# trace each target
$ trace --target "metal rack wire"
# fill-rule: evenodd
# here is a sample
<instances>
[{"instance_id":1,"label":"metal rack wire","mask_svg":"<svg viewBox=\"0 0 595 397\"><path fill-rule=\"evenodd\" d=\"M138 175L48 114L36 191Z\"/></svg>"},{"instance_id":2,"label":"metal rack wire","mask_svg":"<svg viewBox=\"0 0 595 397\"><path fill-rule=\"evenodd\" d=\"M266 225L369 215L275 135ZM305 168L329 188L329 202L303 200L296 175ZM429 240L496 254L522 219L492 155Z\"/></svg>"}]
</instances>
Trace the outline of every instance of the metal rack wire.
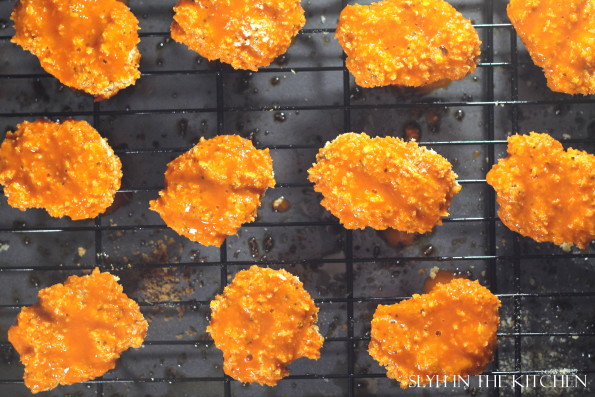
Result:
<instances>
[{"instance_id":1,"label":"metal rack wire","mask_svg":"<svg viewBox=\"0 0 595 397\"><path fill-rule=\"evenodd\" d=\"M523 268L525 261L585 261L593 264L593 251L565 253L555 248L540 250L526 249L526 242L517 236L511 237L512 249L503 251L499 246L502 233L497 215L494 193L481 176L460 180L464 188L478 187L485 198L482 215L457 217L456 213L445 220L445 225L471 225L486 233L484 250L479 254L405 255L398 251L383 255L356 253L357 231L343 230L339 231L342 255L337 258L299 253L287 259L245 258L230 258L230 248L226 242L217 252L210 252L206 260L137 261L116 270L148 271L152 269L170 269L175 272L182 268L215 272L219 291L228 283L234 269L253 264L276 266L344 266L342 294L315 297L317 304L340 305L343 333L327 336L326 343L344 347L339 358L341 370L306 370L288 377L286 382L300 382L300 393L319 393L317 381L336 381L341 394L352 396L374 394L364 382L385 379L384 371L377 368L370 371L361 362L369 336L361 330L361 306L396 302L409 296L377 296L371 291L357 295L356 286L360 265L421 264L449 264L465 270L472 263L485 263L485 281L500 298L511 320L510 326L499 331L500 349L487 374L526 375L542 373L542 369L526 367L523 358L526 338L580 338L586 350L593 349L595 325L576 330L528 330L524 328L523 311L527 300L576 299L586 305L595 298L595 288L564 291L551 290L528 292L521 286L527 275ZM87 117L98 128L105 117L207 114L214 116L217 132L229 131L228 114L241 113L327 111L341 114L341 132L353 131L353 112L412 109L419 107L434 109L463 107L481 109L486 138L461 140L433 138L421 143L433 147L462 148L466 146L484 147L488 167L496 162L507 141L498 133L497 112L503 108L510 112L510 132L521 132L521 106L568 106L595 103L592 97L557 96L525 99L519 95L519 69L523 63L519 60L516 35L511 25L494 19L499 1L485 0L476 5L482 10L482 23L474 24L485 41L479 68L484 74L484 94L480 100L427 100L422 97L365 104L353 98L353 84L344 63L334 66L275 66L262 70L259 74L341 73L341 99L331 104L241 105L226 103L226 76L243 74L218 63L206 69L182 69L142 70L142 77L199 75L214 80L215 102L205 107L160 107L136 110L120 106L105 108L101 102L82 109L32 111L23 106L19 111L7 110L7 99L0 91L0 119ZM99 217L90 223L55 223L50 220L23 226L11 212L12 219L0 224L0 242L4 235L17 236L38 234L67 236L71 232L92 234L94 255L84 264L7 263L0 255L0 277L11 274L78 272L94 268L113 269L106 258L106 240L111 233L162 232L163 223L148 221L132 224L112 224ZM182 376L114 375L87 382L82 395L118 395L111 387L122 385L134 387L145 384L179 385L185 383L213 383L219 385L212 393L227 396L251 393L217 369L204 375ZM337 220L323 217L293 220L260 220L244 227L248 231L270 229L274 236L279 229L339 228ZM208 308L209 300L205 295L204 299L169 299L140 302L143 311L158 308L185 308L199 311ZM158 347L162 349L208 347L213 343L207 338L174 339L170 337L154 338L148 337L144 348ZM148 155L174 155L186 151L190 146L139 148L117 148L116 153L121 156ZM33 303L25 298L10 301L7 295L0 295L1 325L8 327L21 306ZM320 145L307 143L291 144L276 142L259 146L279 151L288 156L300 150L316 150ZM509 60L496 60L495 41L496 31L509 33ZM44 73L4 73L0 67L0 88L3 82L53 78ZM496 97L496 68L507 71L510 90L508 98ZM24 389L8 389L13 385L22 385L22 378L0 375L0 392L27 395ZM119 194L155 194L161 186L123 186ZM276 188L312 190L304 178L297 181L281 181ZM520 395L525 392L517 385L510 390L496 387L485 391L485 395ZM6 339L0 339L0 349L6 357L12 357L3 368L18 368ZM593 136L563 141L593 151ZM333 34L334 28L304 28L299 35ZM169 33L165 31L141 32L141 38L167 38ZM578 374L595 374L595 364L576 369ZM298 394L295 389L281 389L281 395ZM0 31L0 44L9 40L11 36ZM389 385L392 395L399 393L396 384ZM442 396L443 390L428 390ZM11 3L15 0L1 0L0 4ZM136 390L127 389L131 396Z\"/></svg>"}]
</instances>

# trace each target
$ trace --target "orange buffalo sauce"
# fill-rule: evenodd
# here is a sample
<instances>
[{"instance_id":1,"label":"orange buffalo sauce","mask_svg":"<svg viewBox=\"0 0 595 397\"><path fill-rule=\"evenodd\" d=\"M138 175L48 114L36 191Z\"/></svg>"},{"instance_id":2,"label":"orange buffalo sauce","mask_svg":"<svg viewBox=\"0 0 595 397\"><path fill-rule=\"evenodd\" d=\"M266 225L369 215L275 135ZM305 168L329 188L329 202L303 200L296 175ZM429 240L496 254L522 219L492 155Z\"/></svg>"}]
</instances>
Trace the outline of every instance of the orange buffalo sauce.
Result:
<instances>
[{"instance_id":1,"label":"orange buffalo sauce","mask_svg":"<svg viewBox=\"0 0 595 397\"><path fill-rule=\"evenodd\" d=\"M463 276L457 275L454 272L446 270L440 270L434 271L435 268L430 271L430 276L425 280L423 288L424 293L428 293L434 289L438 284L444 284L449 282L456 278Z\"/></svg>"},{"instance_id":2,"label":"orange buffalo sauce","mask_svg":"<svg viewBox=\"0 0 595 397\"><path fill-rule=\"evenodd\" d=\"M187 46L209 60L219 59L237 69L256 70L261 67L267 66L276 58L288 49L293 39L305 22L304 12L299 0L180 0L174 8L175 14L171 29L171 34L173 39Z\"/></svg>"},{"instance_id":3,"label":"orange buffalo sauce","mask_svg":"<svg viewBox=\"0 0 595 397\"><path fill-rule=\"evenodd\" d=\"M455 278L449 282L436 284L430 292L422 295L415 295L410 299L391 305L379 305L373 316L369 349L371 356L387 369L388 377L398 380L403 389L414 383L420 385L426 384L435 376L452 381L457 375L464 376L481 374L492 359L497 342L497 331L499 323L498 310L500 306L499 299L476 281L459 278Z\"/></svg>"},{"instance_id":4,"label":"orange buffalo sauce","mask_svg":"<svg viewBox=\"0 0 595 397\"><path fill-rule=\"evenodd\" d=\"M201 138L200 142L190 150L169 163L165 176L165 188L159 193L160 197L150 202L150 208L159 213L167 225L183 236L205 245L220 246L228 235L234 235L242 224L254 220L262 196L267 188L275 185L271 156L268 149L258 151L250 141L235 135L222 135L208 140Z\"/></svg>"},{"instance_id":5,"label":"orange buffalo sauce","mask_svg":"<svg viewBox=\"0 0 595 397\"><path fill-rule=\"evenodd\" d=\"M387 0L365 5L349 5L341 11L336 36L347 56L346 65L360 87L372 87L393 85L419 87L439 82L445 84L450 81L462 79L475 70L477 60L480 54L480 40L470 21L466 19L448 3L442 0Z\"/></svg>"},{"instance_id":6,"label":"orange buffalo sauce","mask_svg":"<svg viewBox=\"0 0 595 397\"><path fill-rule=\"evenodd\" d=\"M19 0L11 16L15 23L15 34L12 41L37 56L42 67L57 78L64 84L73 88L82 90L100 99L109 98L120 89L133 84L140 76L138 69L140 54L136 46L139 42L138 31L138 21L125 4L116 0L81 0L73 1L51 0Z\"/></svg>"},{"instance_id":7,"label":"orange buffalo sauce","mask_svg":"<svg viewBox=\"0 0 595 397\"><path fill-rule=\"evenodd\" d=\"M508 16L536 65L543 68L548 86L551 90L571 94L595 94L595 55L593 51L595 44L595 3L591 0L511 0L507 8Z\"/></svg>"},{"instance_id":8,"label":"orange buffalo sauce","mask_svg":"<svg viewBox=\"0 0 595 397\"><path fill-rule=\"evenodd\" d=\"M451 200L460 190L450 162L435 152L419 146L415 141L406 142L394 137L383 137L372 138L365 134L346 133L326 144L317 154L316 162L309 170L309 180L314 183L314 190L323 194L322 205L338 218L345 227L351 229L370 227L379 230L390 228L409 233L425 233L441 222L441 218L447 215Z\"/></svg>"},{"instance_id":9,"label":"orange buffalo sauce","mask_svg":"<svg viewBox=\"0 0 595 397\"><path fill-rule=\"evenodd\" d=\"M113 203L116 192L120 187L122 174L120 161L104 138L86 121L67 120L62 123L56 123L45 120L38 120L34 122L24 122L18 125L17 132L8 132L0 148L0 184L4 186L4 192L8 199L8 204L21 210L32 208L43 208L53 217L67 216L75 220L92 218L102 213Z\"/></svg>"},{"instance_id":10,"label":"orange buffalo sauce","mask_svg":"<svg viewBox=\"0 0 595 397\"><path fill-rule=\"evenodd\" d=\"M557 245L573 244L584 250L595 238L595 156L586 152L570 148L565 151L561 143L548 135L533 132L528 135L515 135L508 138L508 156L501 160L487 173L486 181L495 189L499 206L498 214L503 223L510 229L539 242L552 242Z\"/></svg>"},{"instance_id":11,"label":"orange buffalo sauce","mask_svg":"<svg viewBox=\"0 0 595 397\"><path fill-rule=\"evenodd\" d=\"M232 283L225 288L223 294L218 296L211 302L212 318L207 330L212 336L217 347L223 351L225 373L237 380L244 382L253 382L273 386L281 379L289 374L287 365L301 357L318 359L323 340L316 325L318 309L298 278L284 270L276 270L254 266L247 270L239 272Z\"/></svg>"},{"instance_id":12,"label":"orange buffalo sauce","mask_svg":"<svg viewBox=\"0 0 595 397\"><path fill-rule=\"evenodd\" d=\"M26 386L34 393L49 390L59 385L66 385L89 380L101 376L114 367L121 353L131 347L140 347L146 334L148 325L135 302L127 297L118 283L117 278L108 273L101 273L96 268L90 276L70 276L64 284L57 284L41 290L38 295L39 301L31 307L24 307L18 315L16 324L9 329L8 336L9 340L20 355L21 362L25 365L24 381Z\"/></svg>"}]
</instances>

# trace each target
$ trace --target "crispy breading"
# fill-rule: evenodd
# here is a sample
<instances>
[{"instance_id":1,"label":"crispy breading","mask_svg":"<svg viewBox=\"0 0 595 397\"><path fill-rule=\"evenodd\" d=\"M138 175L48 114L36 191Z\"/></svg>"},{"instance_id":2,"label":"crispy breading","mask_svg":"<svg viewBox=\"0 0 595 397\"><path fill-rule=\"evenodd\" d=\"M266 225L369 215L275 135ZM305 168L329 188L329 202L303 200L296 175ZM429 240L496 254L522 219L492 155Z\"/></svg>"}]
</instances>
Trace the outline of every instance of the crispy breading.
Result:
<instances>
[{"instance_id":1,"label":"crispy breading","mask_svg":"<svg viewBox=\"0 0 595 397\"><path fill-rule=\"evenodd\" d=\"M503 223L510 229L539 242L552 242L558 245L566 244L575 245L582 249L586 248L595 238L595 156L586 152L570 148L565 152L562 144L547 134L532 132L528 135L515 135L508 138L508 157L499 160L487 174L487 182L496 190L499 207L498 214Z\"/></svg>"},{"instance_id":2,"label":"crispy breading","mask_svg":"<svg viewBox=\"0 0 595 397\"><path fill-rule=\"evenodd\" d=\"M108 273L102 273L96 268L90 276L70 276L64 284L57 284L39 291L37 303L30 307L24 307L18 315L16 324L9 329L8 334L9 341L20 355L21 362L25 365L24 383L34 393L49 390L60 385L66 385L89 380L101 376L114 367L121 353L131 347L140 348L146 335L148 326L136 302L128 298L114 276Z\"/></svg>"},{"instance_id":3,"label":"crispy breading","mask_svg":"<svg viewBox=\"0 0 595 397\"><path fill-rule=\"evenodd\" d=\"M300 0L180 0L174 8L175 14L171 29L171 35L173 39L187 46L209 60L219 60L229 64L236 69L256 70L269 65L275 58L286 52L295 36L305 23L304 11L300 4Z\"/></svg>"},{"instance_id":4,"label":"crispy breading","mask_svg":"<svg viewBox=\"0 0 595 397\"><path fill-rule=\"evenodd\" d=\"M374 359L387 369L387 376L400 382L401 388L406 388L410 385L426 385L432 377L439 376L440 381L452 381L458 376L480 375L492 360L494 350L497 344L497 331L499 323L498 309L500 305L499 299L488 290L477 282L461 278L457 278L445 284L437 284L429 293L421 295L415 294L412 298L393 305L379 305L372 319L369 352Z\"/></svg>"},{"instance_id":5,"label":"crispy breading","mask_svg":"<svg viewBox=\"0 0 595 397\"><path fill-rule=\"evenodd\" d=\"M367 5L348 5L341 13L335 35L347 55L346 66L354 76L356 84L363 87L374 87L392 85L418 87L438 82L459 80L474 72L480 53L481 42L470 21L466 19L448 3L442 0L386 0Z\"/></svg>"},{"instance_id":6,"label":"crispy breading","mask_svg":"<svg viewBox=\"0 0 595 397\"><path fill-rule=\"evenodd\" d=\"M236 135L221 135L208 140L203 138L190 150L169 163L165 176L165 188L159 192L159 198L150 202L150 208L159 213L166 224L178 233L204 245L220 246L227 236L235 234L241 225L254 220L263 195L266 189L275 185L271 156L268 149L259 150L254 147L251 141Z\"/></svg>"},{"instance_id":7,"label":"crispy breading","mask_svg":"<svg viewBox=\"0 0 595 397\"><path fill-rule=\"evenodd\" d=\"M211 303L212 317L207 330L211 335L217 347L223 351L225 373L233 378L242 382L256 382L264 385L275 386L280 379L290 374L287 365L301 357L318 359L324 339L319 333L316 325L318 309L298 278L284 270L275 270L254 265L250 269L239 272L230 285L225 288L222 295L218 295Z\"/></svg>"},{"instance_id":8,"label":"crispy breading","mask_svg":"<svg viewBox=\"0 0 595 397\"><path fill-rule=\"evenodd\" d=\"M358 229L369 227L379 230L390 228L409 233L423 233L431 231L434 226L442 224L441 218L447 215L451 200L461 189L451 165L445 158L433 151L419 146L415 141L405 142L399 138L389 137L370 138L367 134L346 133L326 144L317 155L315 164L309 170L309 180L314 183L314 190L323 194L322 205L340 220L347 229Z\"/></svg>"},{"instance_id":9,"label":"crispy breading","mask_svg":"<svg viewBox=\"0 0 595 397\"><path fill-rule=\"evenodd\" d=\"M102 213L113 203L116 192L120 187L122 175L120 159L116 156L106 140L86 121L67 120L62 123L57 123L46 120L38 120L33 122L24 122L18 125L16 132L8 132L0 148L0 184L4 186L4 192L8 199L8 204L21 210L32 208L43 208L53 217L67 216L74 220L92 218Z\"/></svg>"},{"instance_id":10,"label":"crispy breading","mask_svg":"<svg viewBox=\"0 0 595 397\"><path fill-rule=\"evenodd\" d=\"M554 91L570 94L595 94L595 55L593 51L595 47L595 0L511 0L507 8L508 16L528 51L534 63L543 69L549 88Z\"/></svg>"},{"instance_id":11,"label":"crispy breading","mask_svg":"<svg viewBox=\"0 0 595 397\"><path fill-rule=\"evenodd\" d=\"M15 36L10 40L37 56L42 67L65 85L91 94L98 100L106 99L117 93L120 89L133 85L140 76L138 68L140 55L137 45L140 40L138 34L139 27L137 19L123 2L115 0L19 0L12 13L11 18L15 23Z\"/></svg>"}]
</instances>

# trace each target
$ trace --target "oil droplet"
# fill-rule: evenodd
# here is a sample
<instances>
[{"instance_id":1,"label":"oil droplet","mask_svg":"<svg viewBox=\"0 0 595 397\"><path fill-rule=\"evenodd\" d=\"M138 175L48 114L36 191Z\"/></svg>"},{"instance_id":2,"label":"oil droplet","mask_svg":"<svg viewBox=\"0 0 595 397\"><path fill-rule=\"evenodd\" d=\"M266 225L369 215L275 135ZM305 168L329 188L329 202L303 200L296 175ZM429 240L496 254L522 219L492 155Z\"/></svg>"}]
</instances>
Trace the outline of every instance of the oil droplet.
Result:
<instances>
[{"instance_id":1,"label":"oil droplet","mask_svg":"<svg viewBox=\"0 0 595 397\"><path fill-rule=\"evenodd\" d=\"M475 151L472 153L474 158L478 158L477 157L481 156L481 152L476 150L477 151Z\"/></svg>"},{"instance_id":2,"label":"oil droplet","mask_svg":"<svg viewBox=\"0 0 595 397\"><path fill-rule=\"evenodd\" d=\"M361 88L356 86L356 87L353 88L350 93L350 99L356 101L361 100L363 96L363 92Z\"/></svg>"},{"instance_id":3,"label":"oil droplet","mask_svg":"<svg viewBox=\"0 0 595 397\"><path fill-rule=\"evenodd\" d=\"M178 132L180 136L184 137L187 135L188 127L189 124L187 119L183 118L178 121Z\"/></svg>"},{"instance_id":4,"label":"oil droplet","mask_svg":"<svg viewBox=\"0 0 595 397\"><path fill-rule=\"evenodd\" d=\"M276 112L274 115L274 120L278 122L282 122L286 121L287 116L286 115L284 112Z\"/></svg>"},{"instance_id":5,"label":"oil droplet","mask_svg":"<svg viewBox=\"0 0 595 397\"><path fill-rule=\"evenodd\" d=\"M37 277L33 276L31 276L29 280L31 285L34 287L39 287L40 283L39 279Z\"/></svg>"},{"instance_id":6,"label":"oil droplet","mask_svg":"<svg viewBox=\"0 0 595 397\"><path fill-rule=\"evenodd\" d=\"M13 220L12 227L15 229L19 229L27 227L27 225L24 221L16 220L14 222Z\"/></svg>"},{"instance_id":7,"label":"oil droplet","mask_svg":"<svg viewBox=\"0 0 595 397\"><path fill-rule=\"evenodd\" d=\"M407 141L414 140L419 141L421 136L421 129L418 123L412 121L406 123L403 129L403 138Z\"/></svg>"},{"instance_id":8,"label":"oil droplet","mask_svg":"<svg viewBox=\"0 0 595 397\"><path fill-rule=\"evenodd\" d=\"M281 196L280 197L274 200L271 205L273 211L278 212L285 212L289 210L291 206L291 204L285 197Z\"/></svg>"},{"instance_id":9,"label":"oil droplet","mask_svg":"<svg viewBox=\"0 0 595 397\"><path fill-rule=\"evenodd\" d=\"M454 115L455 119L459 120L457 121L462 121L464 119L465 115L464 111L461 109L460 109L456 111Z\"/></svg>"},{"instance_id":10,"label":"oil droplet","mask_svg":"<svg viewBox=\"0 0 595 397\"><path fill-rule=\"evenodd\" d=\"M271 251L274 247L274 240L271 235L266 235L263 241L263 247L265 252L267 253Z\"/></svg>"},{"instance_id":11,"label":"oil droplet","mask_svg":"<svg viewBox=\"0 0 595 397\"><path fill-rule=\"evenodd\" d=\"M380 250L380 246L376 245L375 245L373 249L373 254L372 252L373 258L378 258L380 254L381 248Z\"/></svg>"},{"instance_id":12,"label":"oil droplet","mask_svg":"<svg viewBox=\"0 0 595 397\"><path fill-rule=\"evenodd\" d=\"M438 131L441 122L441 118L439 114L436 110L431 110L426 113L425 117L427 123L430 128L430 131L434 133Z\"/></svg>"},{"instance_id":13,"label":"oil droplet","mask_svg":"<svg viewBox=\"0 0 595 397\"><path fill-rule=\"evenodd\" d=\"M254 237L251 237L248 241L248 246L249 244L250 251L252 258L256 258L260 256L259 250L258 243Z\"/></svg>"},{"instance_id":14,"label":"oil droplet","mask_svg":"<svg viewBox=\"0 0 595 397\"><path fill-rule=\"evenodd\" d=\"M189 251L189 259L194 262L195 262L199 261L200 257L200 251L195 249Z\"/></svg>"},{"instance_id":15,"label":"oil droplet","mask_svg":"<svg viewBox=\"0 0 595 397\"><path fill-rule=\"evenodd\" d=\"M6 29L8 26L8 21L4 19L0 19L0 30Z\"/></svg>"},{"instance_id":16,"label":"oil droplet","mask_svg":"<svg viewBox=\"0 0 595 397\"><path fill-rule=\"evenodd\" d=\"M423 254L425 256L431 256L434 252L434 247L431 245L429 245L424 249Z\"/></svg>"},{"instance_id":17,"label":"oil droplet","mask_svg":"<svg viewBox=\"0 0 595 397\"><path fill-rule=\"evenodd\" d=\"M389 246L396 248L407 246L411 244L416 240L417 234L413 234L399 231L391 228L385 230L379 231L380 236L384 239Z\"/></svg>"},{"instance_id":18,"label":"oil droplet","mask_svg":"<svg viewBox=\"0 0 595 397\"><path fill-rule=\"evenodd\" d=\"M287 54L286 54L279 56L275 61L276 64L281 66L286 65L288 64L289 60L289 58Z\"/></svg>"},{"instance_id":19,"label":"oil droplet","mask_svg":"<svg viewBox=\"0 0 595 397\"><path fill-rule=\"evenodd\" d=\"M272 78L271 77L270 83L272 86L276 86L280 84L281 80L280 77L276 76Z\"/></svg>"},{"instance_id":20,"label":"oil droplet","mask_svg":"<svg viewBox=\"0 0 595 397\"><path fill-rule=\"evenodd\" d=\"M253 76L253 72L244 72L246 73L242 73L241 78L238 80L236 88L238 93L242 93L246 91L246 90L250 88L251 80Z\"/></svg>"}]
</instances>

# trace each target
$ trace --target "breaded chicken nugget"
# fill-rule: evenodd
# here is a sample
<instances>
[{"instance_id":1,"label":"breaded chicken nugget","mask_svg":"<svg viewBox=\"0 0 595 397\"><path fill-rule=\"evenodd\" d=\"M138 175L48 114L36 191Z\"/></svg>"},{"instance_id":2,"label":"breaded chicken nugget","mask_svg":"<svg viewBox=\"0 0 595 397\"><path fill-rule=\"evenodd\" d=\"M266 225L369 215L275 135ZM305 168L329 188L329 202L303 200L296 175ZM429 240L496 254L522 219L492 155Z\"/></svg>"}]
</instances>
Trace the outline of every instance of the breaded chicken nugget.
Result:
<instances>
[{"instance_id":1,"label":"breaded chicken nugget","mask_svg":"<svg viewBox=\"0 0 595 397\"><path fill-rule=\"evenodd\" d=\"M454 381L456 375L465 376L481 374L492 359L494 350L497 344L497 331L499 323L499 299L476 281L457 278L445 284L437 284L431 292L421 295L415 294L412 298L393 305L379 305L372 319L369 352L371 356L387 369L387 376L400 382L401 388L406 388L410 385L424 385L437 376L442 380Z\"/></svg>"},{"instance_id":2,"label":"breaded chicken nugget","mask_svg":"<svg viewBox=\"0 0 595 397\"><path fill-rule=\"evenodd\" d=\"M387 0L367 5L348 5L341 13L335 35L347 55L346 66L354 76L356 84L363 87L374 87L391 85L419 87L445 80L449 81L460 80L475 70L480 51L480 40L470 21L466 19L444 0Z\"/></svg>"},{"instance_id":3,"label":"breaded chicken nugget","mask_svg":"<svg viewBox=\"0 0 595 397\"><path fill-rule=\"evenodd\" d=\"M207 330L212 336L217 347L223 351L224 361L224 373L241 382L255 382L265 385L274 386L281 379L290 374L286 366L297 359L303 357L318 359L324 339L319 333L316 325L318 309L298 278L284 270L276 270L254 266L247 270L239 272L232 283L225 288L223 294L218 296L211 302L212 318Z\"/></svg>"},{"instance_id":4,"label":"breaded chicken nugget","mask_svg":"<svg viewBox=\"0 0 595 397\"><path fill-rule=\"evenodd\" d=\"M507 8L508 16L536 65L543 69L547 80L548 87L554 91L570 94L595 94L595 54L593 50L595 46L595 0L511 0Z\"/></svg>"},{"instance_id":5,"label":"breaded chicken nugget","mask_svg":"<svg viewBox=\"0 0 595 397\"><path fill-rule=\"evenodd\" d=\"M546 134L532 132L528 135L515 135L508 138L508 157L499 160L487 174L487 182L496 190L499 207L498 214L503 223L510 229L539 242L552 242L558 245L575 245L584 250L595 237L595 155L569 148L566 152L561 143Z\"/></svg>"},{"instance_id":6,"label":"breaded chicken nugget","mask_svg":"<svg viewBox=\"0 0 595 397\"><path fill-rule=\"evenodd\" d=\"M115 0L19 0L12 13L11 18L15 23L16 32L11 41L19 45L37 56L42 67L65 85L91 94L98 100L106 99L117 93L120 89L133 85L140 76L138 68L140 56L137 46L139 42L137 19L123 2Z\"/></svg>"},{"instance_id":7,"label":"breaded chicken nugget","mask_svg":"<svg viewBox=\"0 0 595 397\"><path fill-rule=\"evenodd\" d=\"M114 276L108 273L101 273L96 268L90 276L70 276L64 284L57 284L39 291L37 303L30 307L23 307L17 318L17 323L8 330L9 341L20 355L21 362L25 365L24 383L34 393L45 391L63 385L86 381L101 376L114 367L121 353L131 347L139 348L145 337L148 326L136 302L128 298Z\"/></svg>"},{"instance_id":8,"label":"breaded chicken nugget","mask_svg":"<svg viewBox=\"0 0 595 397\"><path fill-rule=\"evenodd\" d=\"M447 215L451 200L461 189L451 165L446 159L435 152L419 146L415 141L405 142L398 138L390 137L371 138L365 134L346 133L326 144L317 155L315 164L309 170L309 180L314 183L314 190L323 194L322 205L340 220L347 229L358 229L369 227L379 230L390 228L409 233L423 233L431 231L434 226L442 224L441 218Z\"/></svg>"},{"instance_id":9,"label":"breaded chicken nugget","mask_svg":"<svg viewBox=\"0 0 595 397\"><path fill-rule=\"evenodd\" d=\"M286 52L295 36L305 23L304 11L300 4L300 0L180 0L174 8L175 14L171 29L171 35L173 39L187 46L209 60L219 60L229 64L236 69L256 70L269 65L275 58Z\"/></svg>"},{"instance_id":10,"label":"breaded chicken nugget","mask_svg":"<svg viewBox=\"0 0 595 397\"><path fill-rule=\"evenodd\" d=\"M0 184L4 186L4 192L8 199L8 204L21 210L32 208L43 208L53 217L67 216L74 220L92 218L102 213L113 203L116 192L120 187L122 175L120 159L116 156L106 140L86 121L68 120L60 124L44 120L38 120L33 122L23 122L17 126L17 131L7 133L6 138L0 147Z\"/></svg>"},{"instance_id":11,"label":"breaded chicken nugget","mask_svg":"<svg viewBox=\"0 0 595 397\"><path fill-rule=\"evenodd\" d=\"M220 246L227 236L235 234L241 225L254 220L263 195L266 189L275 185L271 156L268 149L257 150L250 141L236 135L221 135L208 140L201 138L200 142L190 150L169 163L165 176L165 188L159 192L159 198L150 202L150 208L159 213L168 226L178 233L204 245Z\"/></svg>"}]
</instances>

